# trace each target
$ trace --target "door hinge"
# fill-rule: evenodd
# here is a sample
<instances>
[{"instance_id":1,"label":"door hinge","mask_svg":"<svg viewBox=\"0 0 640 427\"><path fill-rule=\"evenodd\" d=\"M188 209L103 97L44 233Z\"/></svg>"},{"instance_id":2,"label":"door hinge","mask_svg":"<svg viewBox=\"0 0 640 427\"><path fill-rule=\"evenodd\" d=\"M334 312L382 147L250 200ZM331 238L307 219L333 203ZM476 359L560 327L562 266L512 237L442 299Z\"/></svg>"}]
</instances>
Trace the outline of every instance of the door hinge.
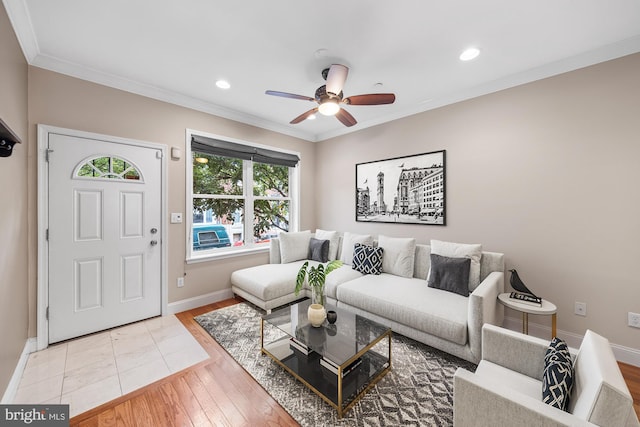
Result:
<instances>
[{"instance_id":1,"label":"door hinge","mask_svg":"<svg viewBox=\"0 0 640 427\"><path fill-rule=\"evenodd\" d=\"M46 149L45 152L45 161L48 162L49 162L50 158L50 153L54 152L54 150L50 149Z\"/></svg>"},{"instance_id":2,"label":"door hinge","mask_svg":"<svg viewBox=\"0 0 640 427\"><path fill-rule=\"evenodd\" d=\"M46 319L48 322L49 318L49 307L47 307L46 310Z\"/></svg>"},{"instance_id":3,"label":"door hinge","mask_svg":"<svg viewBox=\"0 0 640 427\"><path fill-rule=\"evenodd\" d=\"M49 229L46 229L45 233L45 237L46 241L49 241Z\"/></svg>"},{"instance_id":4,"label":"door hinge","mask_svg":"<svg viewBox=\"0 0 640 427\"><path fill-rule=\"evenodd\" d=\"M156 158L158 159L162 159L163 157L163 152L161 151L157 151L156 154Z\"/></svg>"}]
</instances>

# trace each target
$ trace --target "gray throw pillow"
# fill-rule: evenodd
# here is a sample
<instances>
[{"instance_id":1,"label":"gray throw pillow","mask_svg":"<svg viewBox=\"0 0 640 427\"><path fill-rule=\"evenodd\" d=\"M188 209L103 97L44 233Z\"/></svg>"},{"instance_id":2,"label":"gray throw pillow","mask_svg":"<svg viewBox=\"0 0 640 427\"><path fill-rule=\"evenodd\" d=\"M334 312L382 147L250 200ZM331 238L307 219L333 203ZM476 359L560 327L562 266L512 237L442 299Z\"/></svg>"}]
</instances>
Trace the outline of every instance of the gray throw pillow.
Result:
<instances>
[{"instance_id":1,"label":"gray throw pillow","mask_svg":"<svg viewBox=\"0 0 640 427\"><path fill-rule=\"evenodd\" d=\"M328 261L329 250L330 246L330 240L322 240L314 238L310 238L309 247L308 259L324 263Z\"/></svg>"},{"instance_id":2,"label":"gray throw pillow","mask_svg":"<svg viewBox=\"0 0 640 427\"><path fill-rule=\"evenodd\" d=\"M431 272L428 281L428 286L434 288L459 294L468 298L469 292L469 288L468 283L471 260L468 258L451 258L431 253L430 257L431 261Z\"/></svg>"}]
</instances>

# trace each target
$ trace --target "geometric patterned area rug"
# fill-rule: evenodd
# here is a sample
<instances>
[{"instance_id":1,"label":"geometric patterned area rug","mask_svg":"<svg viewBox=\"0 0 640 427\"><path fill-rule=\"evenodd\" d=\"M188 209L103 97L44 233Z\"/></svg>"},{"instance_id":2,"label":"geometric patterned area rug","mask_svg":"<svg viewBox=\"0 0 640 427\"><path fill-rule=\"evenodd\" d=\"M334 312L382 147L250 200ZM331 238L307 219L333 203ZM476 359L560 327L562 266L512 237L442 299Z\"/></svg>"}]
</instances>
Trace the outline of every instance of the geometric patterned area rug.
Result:
<instances>
[{"instance_id":1,"label":"geometric patterned area rug","mask_svg":"<svg viewBox=\"0 0 640 427\"><path fill-rule=\"evenodd\" d=\"M266 356L260 354L260 317L265 313L249 303L239 303L194 318L301 426L451 426L453 422L453 374L459 366L475 372L476 365L395 333L392 339L392 369L349 410L339 420L336 410Z\"/></svg>"}]
</instances>

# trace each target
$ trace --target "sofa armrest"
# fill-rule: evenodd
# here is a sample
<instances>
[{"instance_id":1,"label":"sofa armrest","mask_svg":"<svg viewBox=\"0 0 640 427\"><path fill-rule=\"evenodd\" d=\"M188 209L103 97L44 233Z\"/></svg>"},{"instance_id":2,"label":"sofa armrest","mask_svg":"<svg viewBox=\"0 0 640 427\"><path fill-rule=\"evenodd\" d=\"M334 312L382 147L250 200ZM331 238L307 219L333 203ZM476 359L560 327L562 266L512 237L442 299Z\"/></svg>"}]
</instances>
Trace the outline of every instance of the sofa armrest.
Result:
<instances>
[{"instance_id":1,"label":"sofa armrest","mask_svg":"<svg viewBox=\"0 0 640 427\"><path fill-rule=\"evenodd\" d=\"M550 341L517 332L496 326L487 324L483 326L482 335L483 344L482 355L482 359L488 361L538 380L542 380L544 368L544 357Z\"/></svg>"},{"instance_id":2,"label":"sofa armrest","mask_svg":"<svg viewBox=\"0 0 640 427\"><path fill-rule=\"evenodd\" d=\"M271 238L270 240L269 255L269 260L270 264L281 264L280 243L280 242L278 238Z\"/></svg>"},{"instance_id":3,"label":"sofa armrest","mask_svg":"<svg viewBox=\"0 0 640 427\"><path fill-rule=\"evenodd\" d=\"M543 426L547 427L564 426L596 426L571 414L546 404L539 400L505 386L497 380L477 375L462 368L458 368L454 375L454 406L453 423L455 427L474 426L490 426L494 427L505 426Z\"/></svg>"},{"instance_id":4,"label":"sofa armrest","mask_svg":"<svg viewBox=\"0 0 640 427\"><path fill-rule=\"evenodd\" d=\"M470 348L477 361L479 361L482 353L482 326L486 323L502 325L504 315L504 307L498 303L498 295L503 292L504 286L504 272L493 272L489 274L469 296L468 317L468 331Z\"/></svg>"}]
</instances>

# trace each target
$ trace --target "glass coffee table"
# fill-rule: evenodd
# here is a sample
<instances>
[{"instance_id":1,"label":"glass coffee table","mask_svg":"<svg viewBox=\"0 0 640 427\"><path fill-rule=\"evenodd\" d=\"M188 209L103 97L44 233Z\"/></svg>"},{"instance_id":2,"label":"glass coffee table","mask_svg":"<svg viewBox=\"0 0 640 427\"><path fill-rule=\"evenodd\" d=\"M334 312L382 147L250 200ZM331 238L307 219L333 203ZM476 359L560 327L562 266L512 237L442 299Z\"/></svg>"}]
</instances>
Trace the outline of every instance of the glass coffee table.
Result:
<instances>
[{"instance_id":1,"label":"glass coffee table","mask_svg":"<svg viewBox=\"0 0 640 427\"><path fill-rule=\"evenodd\" d=\"M330 325L327 320L318 328L311 326L307 318L307 310L311 301L305 300L296 304L280 309L262 317L261 322L261 352L269 356L297 379L336 409L340 418L381 378L391 369L391 329L350 311L326 304L324 308L337 312L337 321Z\"/></svg>"}]
</instances>

